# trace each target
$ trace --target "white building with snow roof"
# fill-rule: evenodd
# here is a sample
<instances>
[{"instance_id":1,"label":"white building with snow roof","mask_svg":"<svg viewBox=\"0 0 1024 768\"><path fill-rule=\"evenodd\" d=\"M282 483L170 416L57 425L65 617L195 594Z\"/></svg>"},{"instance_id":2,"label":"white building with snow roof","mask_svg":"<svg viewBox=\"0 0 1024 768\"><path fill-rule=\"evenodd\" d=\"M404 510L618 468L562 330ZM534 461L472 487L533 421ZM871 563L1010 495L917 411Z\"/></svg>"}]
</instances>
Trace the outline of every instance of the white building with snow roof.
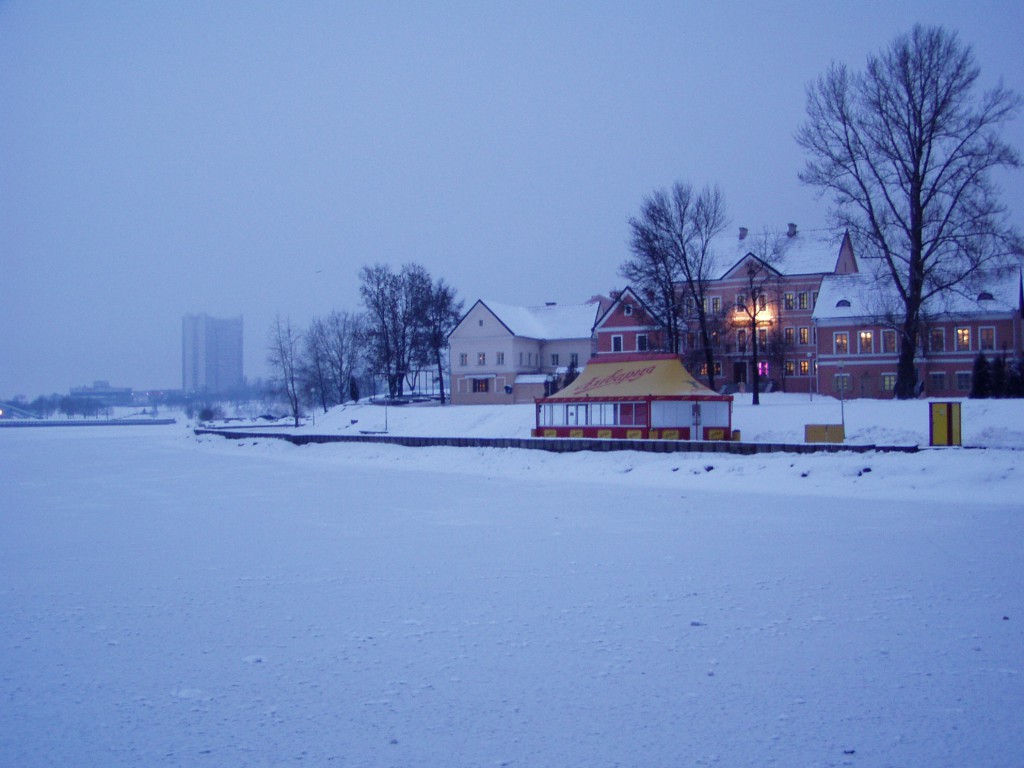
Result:
<instances>
[{"instance_id":1,"label":"white building with snow roof","mask_svg":"<svg viewBox=\"0 0 1024 768\"><path fill-rule=\"evenodd\" d=\"M449 336L451 371L451 399L453 404L498 404L529 403L550 393L559 386L570 368L581 369L594 352L593 330L601 304L601 300L593 299L587 303L571 305L548 304L530 307L520 307L479 300L469 309Z\"/></svg>"}]
</instances>

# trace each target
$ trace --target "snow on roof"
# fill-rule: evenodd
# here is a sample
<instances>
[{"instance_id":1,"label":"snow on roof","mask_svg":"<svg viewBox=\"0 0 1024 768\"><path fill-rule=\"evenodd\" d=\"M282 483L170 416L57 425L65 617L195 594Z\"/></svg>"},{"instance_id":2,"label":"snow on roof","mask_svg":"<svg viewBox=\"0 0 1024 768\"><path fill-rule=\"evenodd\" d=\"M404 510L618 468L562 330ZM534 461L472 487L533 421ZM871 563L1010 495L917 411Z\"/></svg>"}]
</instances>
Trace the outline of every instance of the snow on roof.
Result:
<instances>
[{"instance_id":1,"label":"snow on roof","mask_svg":"<svg viewBox=\"0 0 1024 768\"><path fill-rule=\"evenodd\" d=\"M799 231L792 236L781 235L783 250L777 261L773 261L771 265L783 275L825 274L834 272L838 259L840 244L830 230L813 230L806 232ZM751 233L741 240L735 236L717 238L713 244L715 252L717 269L712 272L716 279L721 279L749 254L757 255L759 235Z\"/></svg>"},{"instance_id":2,"label":"snow on roof","mask_svg":"<svg viewBox=\"0 0 1024 768\"><path fill-rule=\"evenodd\" d=\"M538 339L559 339L590 338L599 306L595 303L564 305L553 304L529 307L519 307L486 301L482 302L517 336Z\"/></svg>"},{"instance_id":3,"label":"snow on roof","mask_svg":"<svg viewBox=\"0 0 1024 768\"><path fill-rule=\"evenodd\" d=\"M814 320L835 319L881 316L891 312L898 316L902 316L902 307L895 287L890 280L876 277L868 272L848 275L829 275L823 278L813 314ZM931 298L923 309L926 315L965 315L1014 312L1020 309L1020 273L1016 270L985 273L957 292L949 291Z\"/></svg>"}]
</instances>

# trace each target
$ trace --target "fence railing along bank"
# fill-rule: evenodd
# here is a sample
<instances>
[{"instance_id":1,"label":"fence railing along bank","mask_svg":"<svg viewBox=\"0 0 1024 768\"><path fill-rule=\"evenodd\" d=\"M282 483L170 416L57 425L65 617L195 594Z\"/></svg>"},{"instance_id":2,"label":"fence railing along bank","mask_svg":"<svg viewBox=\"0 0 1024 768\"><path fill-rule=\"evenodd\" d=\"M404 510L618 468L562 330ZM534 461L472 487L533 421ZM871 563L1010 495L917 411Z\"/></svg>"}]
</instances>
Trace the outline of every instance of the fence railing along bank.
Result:
<instances>
[{"instance_id":1,"label":"fence railing along bank","mask_svg":"<svg viewBox=\"0 0 1024 768\"><path fill-rule=\"evenodd\" d=\"M197 428L192 431L197 435L213 435L230 439L249 440L262 438L284 440L296 445L336 443L371 443L397 445L405 447L513 448L528 450L539 450L558 453L588 451L600 452L619 451L634 451L656 453L724 453L746 455L769 453L790 453L853 452L857 453L884 452L916 453L919 446L890 446L835 444L795 444L718 441L685 441L581 438L486 438L464 437L428 437L377 435L326 435L226 430L210 428Z\"/></svg>"}]
</instances>

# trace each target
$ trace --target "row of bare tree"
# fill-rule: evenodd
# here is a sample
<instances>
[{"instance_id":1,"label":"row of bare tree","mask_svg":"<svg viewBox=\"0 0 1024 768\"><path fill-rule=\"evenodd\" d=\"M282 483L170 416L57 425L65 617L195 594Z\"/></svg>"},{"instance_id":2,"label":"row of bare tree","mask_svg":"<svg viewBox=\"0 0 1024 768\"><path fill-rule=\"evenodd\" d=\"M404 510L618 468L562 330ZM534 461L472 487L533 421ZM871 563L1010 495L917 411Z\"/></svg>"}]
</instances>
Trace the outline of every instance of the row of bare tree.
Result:
<instances>
[{"instance_id":1,"label":"row of bare tree","mask_svg":"<svg viewBox=\"0 0 1024 768\"><path fill-rule=\"evenodd\" d=\"M325 412L332 406L360 398L360 383L384 381L390 398L403 396L408 378L422 370L435 369L441 403L445 402L445 349L448 335L460 319L462 304L452 287L442 278L434 280L422 265L409 264L396 271L385 265L363 266L359 276L363 313L336 311L323 318L314 318L305 330L295 328L288 318L277 317L271 330L268 357L278 391L286 400L297 427L304 404L320 408Z\"/></svg>"},{"instance_id":2,"label":"row of bare tree","mask_svg":"<svg viewBox=\"0 0 1024 768\"><path fill-rule=\"evenodd\" d=\"M979 72L972 50L946 29L920 26L896 38L886 50L868 57L866 70L855 73L836 63L807 89L806 120L795 136L809 158L799 179L833 198L830 224L850 235L862 261L899 296L900 307L894 315L900 338L895 396L912 398L919 388L914 360L928 300L953 292L971 292L977 279L996 270L1020 269L1024 240L1010 224L1006 207L999 199L992 173L1021 166L1018 152L1001 139L1000 128L1020 112L1021 98L999 84L979 94L976 89ZM706 294L717 267L711 242L729 225L721 190L707 186L697 193L689 183L677 183L670 191L658 190L644 200L639 215L630 220L632 257L621 266L621 274L650 299L670 350L679 351L682 334L695 324L710 384L714 388L713 317L708 317ZM747 270L747 311L744 318L751 336L755 404L759 387L757 311L772 291L773 264L785 239L767 231L753 242L754 260ZM694 307L697 316L686 316L685 307Z\"/></svg>"}]
</instances>

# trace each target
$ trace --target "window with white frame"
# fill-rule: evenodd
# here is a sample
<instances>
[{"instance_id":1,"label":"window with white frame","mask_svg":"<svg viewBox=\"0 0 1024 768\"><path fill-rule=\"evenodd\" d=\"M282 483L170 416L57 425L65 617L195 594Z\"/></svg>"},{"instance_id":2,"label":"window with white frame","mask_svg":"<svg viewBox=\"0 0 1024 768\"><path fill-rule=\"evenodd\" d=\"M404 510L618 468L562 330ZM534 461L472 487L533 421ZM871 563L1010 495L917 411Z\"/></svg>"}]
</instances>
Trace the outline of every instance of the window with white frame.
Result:
<instances>
[{"instance_id":1,"label":"window with white frame","mask_svg":"<svg viewBox=\"0 0 1024 768\"><path fill-rule=\"evenodd\" d=\"M810 374L810 360L799 360L799 371L800 375L805 376Z\"/></svg>"},{"instance_id":2,"label":"window with white frame","mask_svg":"<svg viewBox=\"0 0 1024 768\"><path fill-rule=\"evenodd\" d=\"M798 303L799 309L804 310L808 309L808 296L807 292L800 292L798 295Z\"/></svg>"},{"instance_id":3,"label":"window with white frame","mask_svg":"<svg viewBox=\"0 0 1024 768\"><path fill-rule=\"evenodd\" d=\"M637 351L642 352L648 352L648 337L646 333L637 334L636 339L636 347Z\"/></svg>"},{"instance_id":4,"label":"window with white frame","mask_svg":"<svg viewBox=\"0 0 1024 768\"><path fill-rule=\"evenodd\" d=\"M971 332L969 327L957 327L955 330L955 342L957 351L970 351L971 347Z\"/></svg>"},{"instance_id":5,"label":"window with white frame","mask_svg":"<svg viewBox=\"0 0 1024 768\"><path fill-rule=\"evenodd\" d=\"M468 353L459 353L459 366L468 366Z\"/></svg>"},{"instance_id":6,"label":"window with white frame","mask_svg":"<svg viewBox=\"0 0 1024 768\"><path fill-rule=\"evenodd\" d=\"M928 337L928 348L930 352L945 352L945 329L941 327L929 328Z\"/></svg>"},{"instance_id":7,"label":"window with white frame","mask_svg":"<svg viewBox=\"0 0 1024 768\"><path fill-rule=\"evenodd\" d=\"M505 355L503 351L496 352L496 364L502 367L505 363Z\"/></svg>"},{"instance_id":8,"label":"window with white frame","mask_svg":"<svg viewBox=\"0 0 1024 768\"><path fill-rule=\"evenodd\" d=\"M795 329L792 327L786 327L784 330L784 344L792 346L795 342Z\"/></svg>"},{"instance_id":9,"label":"window with white frame","mask_svg":"<svg viewBox=\"0 0 1024 768\"><path fill-rule=\"evenodd\" d=\"M551 366L556 367L559 365L559 353L551 353Z\"/></svg>"},{"instance_id":10,"label":"window with white frame","mask_svg":"<svg viewBox=\"0 0 1024 768\"><path fill-rule=\"evenodd\" d=\"M941 392L946 389L946 376L944 372L931 372L929 375L929 391L933 393Z\"/></svg>"},{"instance_id":11,"label":"window with white frame","mask_svg":"<svg viewBox=\"0 0 1024 768\"><path fill-rule=\"evenodd\" d=\"M871 354L873 351L873 332L869 330L861 330L858 335L859 337L859 350L861 354Z\"/></svg>"},{"instance_id":12,"label":"window with white frame","mask_svg":"<svg viewBox=\"0 0 1024 768\"><path fill-rule=\"evenodd\" d=\"M623 339L622 335L613 335L611 339L612 352L621 352L623 348Z\"/></svg>"},{"instance_id":13,"label":"window with white frame","mask_svg":"<svg viewBox=\"0 0 1024 768\"><path fill-rule=\"evenodd\" d=\"M894 391L897 377L895 373L882 373L882 390L888 392Z\"/></svg>"},{"instance_id":14,"label":"window with white frame","mask_svg":"<svg viewBox=\"0 0 1024 768\"><path fill-rule=\"evenodd\" d=\"M486 365L486 353L480 352L478 355L477 365L481 366Z\"/></svg>"},{"instance_id":15,"label":"window with white frame","mask_svg":"<svg viewBox=\"0 0 1024 768\"><path fill-rule=\"evenodd\" d=\"M893 330L882 330L882 349L883 353L896 353L896 332Z\"/></svg>"},{"instance_id":16,"label":"window with white frame","mask_svg":"<svg viewBox=\"0 0 1024 768\"><path fill-rule=\"evenodd\" d=\"M846 332L834 332L834 343L833 348L834 354L848 354L849 350L849 334Z\"/></svg>"},{"instance_id":17,"label":"window with white frame","mask_svg":"<svg viewBox=\"0 0 1024 768\"><path fill-rule=\"evenodd\" d=\"M979 349L986 351L996 350L995 341L995 327L981 327L979 330Z\"/></svg>"},{"instance_id":18,"label":"window with white frame","mask_svg":"<svg viewBox=\"0 0 1024 768\"><path fill-rule=\"evenodd\" d=\"M834 384L836 392L847 392L851 391L851 374L843 373L834 375Z\"/></svg>"},{"instance_id":19,"label":"window with white frame","mask_svg":"<svg viewBox=\"0 0 1024 768\"><path fill-rule=\"evenodd\" d=\"M800 327L798 336L799 340L799 344L806 345L810 343L810 331L809 327Z\"/></svg>"},{"instance_id":20,"label":"window with white frame","mask_svg":"<svg viewBox=\"0 0 1024 768\"><path fill-rule=\"evenodd\" d=\"M957 390L965 392L970 391L972 375L970 371L960 371L955 374L956 378L956 386Z\"/></svg>"},{"instance_id":21,"label":"window with white frame","mask_svg":"<svg viewBox=\"0 0 1024 768\"><path fill-rule=\"evenodd\" d=\"M786 310L790 310L794 309L795 303L795 296L794 292L786 292L784 295L784 307Z\"/></svg>"},{"instance_id":22,"label":"window with white frame","mask_svg":"<svg viewBox=\"0 0 1024 768\"><path fill-rule=\"evenodd\" d=\"M716 314L721 312L721 308L722 302L721 297L716 296L711 298L711 304L712 312Z\"/></svg>"}]
</instances>

